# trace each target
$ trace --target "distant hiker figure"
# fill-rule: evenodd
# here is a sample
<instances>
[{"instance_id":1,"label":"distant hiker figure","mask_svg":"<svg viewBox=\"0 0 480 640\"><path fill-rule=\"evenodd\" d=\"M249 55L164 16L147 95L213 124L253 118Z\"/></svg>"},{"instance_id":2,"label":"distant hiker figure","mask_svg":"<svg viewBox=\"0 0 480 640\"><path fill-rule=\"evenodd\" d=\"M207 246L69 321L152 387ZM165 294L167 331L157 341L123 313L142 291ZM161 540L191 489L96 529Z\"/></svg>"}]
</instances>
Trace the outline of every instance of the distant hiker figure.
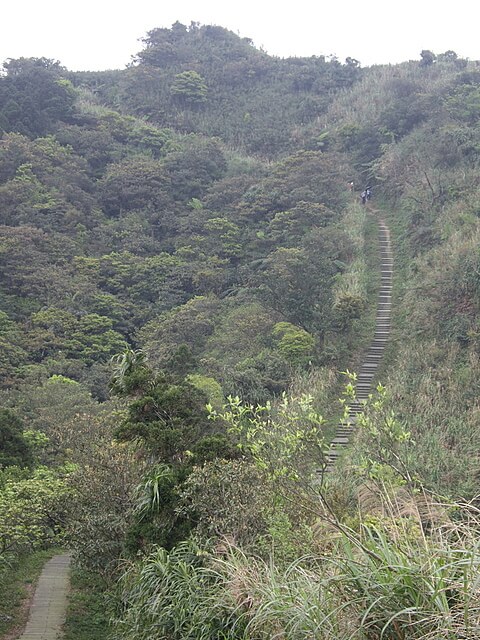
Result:
<instances>
[{"instance_id":1,"label":"distant hiker figure","mask_svg":"<svg viewBox=\"0 0 480 640\"><path fill-rule=\"evenodd\" d=\"M364 206L367 200L367 192L365 189L361 194L361 201Z\"/></svg>"},{"instance_id":2,"label":"distant hiker figure","mask_svg":"<svg viewBox=\"0 0 480 640\"><path fill-rule=\"evenodd\" d=\"M354 188L354 181L350 181L352 182L349 182L349 188L350 192L352 192L353 194Z\"/></svg>"},{"instance_id":3,"label":"distant hiker figure","mask_svg":"<svg viewBox=\"0 0 480 640\"><path fill-rule=\"evenodd\" d=\"M367 201L370 200L372 194L371 187L367 186L365 192Z\"/></svg>"}]
</instances>

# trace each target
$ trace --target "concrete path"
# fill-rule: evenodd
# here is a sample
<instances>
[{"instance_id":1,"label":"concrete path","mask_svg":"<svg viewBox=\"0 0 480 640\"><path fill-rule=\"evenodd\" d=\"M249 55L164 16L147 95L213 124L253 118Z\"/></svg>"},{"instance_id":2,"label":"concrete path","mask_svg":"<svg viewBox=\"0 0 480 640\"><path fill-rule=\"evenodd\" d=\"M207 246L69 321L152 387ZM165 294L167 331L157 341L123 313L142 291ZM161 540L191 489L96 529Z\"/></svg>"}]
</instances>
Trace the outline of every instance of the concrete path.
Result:
<instances>
[{"instance_id":1,"label":"concrete path","mask_svg":"<svg viewBox=\"0 0 480 640\"><path fill-rule=\"evenodd\" d=\"M62 627L65 621L67 605L67 597L69 586L69 572L71 559L69 553L55 556L45 564L35 591L34 597L25 631L19 640L56 640L61 637Z\"/></svg>"}]
</instances>

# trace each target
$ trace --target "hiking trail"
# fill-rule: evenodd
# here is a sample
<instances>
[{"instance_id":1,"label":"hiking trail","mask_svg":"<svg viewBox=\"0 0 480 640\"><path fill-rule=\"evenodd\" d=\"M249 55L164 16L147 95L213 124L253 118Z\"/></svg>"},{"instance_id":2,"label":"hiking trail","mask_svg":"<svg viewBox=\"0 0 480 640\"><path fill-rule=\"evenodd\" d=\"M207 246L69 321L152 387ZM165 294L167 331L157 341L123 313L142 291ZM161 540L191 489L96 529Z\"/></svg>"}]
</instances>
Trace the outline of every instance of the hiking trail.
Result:
<instances>
[{"instance_id":1,"label":"hiking trail","mask_svg":"<svg viewBox=\"0 0 480 640\"><path fill-rule=\"evenodd\" d=\"M54 556L45 564L36 587L26 626L24 631L18 640L58 640L62 635L62 628L65 621L68 601L69 578L71 555L66 553Z\"/></svg>"},{"instance_id":2,"label":"hiking trail","mask_svg":"<svg viewBox=\"0 0 480 640\"><path fill-rule=\"evenodd\" d=\"M380 219L378 237L380 256L380 268L381 278L377 306L374 336L369 348L365 355L361 366L357 374L355 400L349 404L349 412L347 420L340 422L331 443L331 448L327 456L326 472L331 471L342 451L349 444L350 438L353 433L358 414L363 413L363 401L367 400L369 395L374 389L373 382L384 354L385 347L390 335L391 323L391 305L393 266L393 256L389 229L384 220Z\"/></svg>"}]
</instances>

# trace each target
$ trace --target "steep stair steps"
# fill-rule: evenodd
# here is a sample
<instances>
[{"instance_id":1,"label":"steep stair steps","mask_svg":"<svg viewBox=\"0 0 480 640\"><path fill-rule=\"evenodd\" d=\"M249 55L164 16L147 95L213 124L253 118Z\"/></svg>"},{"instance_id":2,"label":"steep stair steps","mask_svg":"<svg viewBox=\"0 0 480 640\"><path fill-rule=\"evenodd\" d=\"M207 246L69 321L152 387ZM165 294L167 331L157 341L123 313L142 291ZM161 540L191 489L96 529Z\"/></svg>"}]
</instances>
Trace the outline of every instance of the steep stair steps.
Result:
<instances>
[{"instance_id":1,"label":"steep stair steps","mask_svg":"<svg viewBox=\"0 0 480 640\"><path fill-rule=\"evenodd\" d=\"M336 429L327 458L326 465L324 472L330 472L344 449L348 446L355 429L355 423L358 415L362 413L364 409L363 401L367 400L374 388L374 381L390 335L391 325L391 297L393 273L393 256L389 229L383 220L380 220L378 238L380 257L380 288L378 296L375 329L373 338L369 348L365 355L357 376L355 387L355 399L348 405L348 419L340 422Z\"/></svg>"}]
</instances>

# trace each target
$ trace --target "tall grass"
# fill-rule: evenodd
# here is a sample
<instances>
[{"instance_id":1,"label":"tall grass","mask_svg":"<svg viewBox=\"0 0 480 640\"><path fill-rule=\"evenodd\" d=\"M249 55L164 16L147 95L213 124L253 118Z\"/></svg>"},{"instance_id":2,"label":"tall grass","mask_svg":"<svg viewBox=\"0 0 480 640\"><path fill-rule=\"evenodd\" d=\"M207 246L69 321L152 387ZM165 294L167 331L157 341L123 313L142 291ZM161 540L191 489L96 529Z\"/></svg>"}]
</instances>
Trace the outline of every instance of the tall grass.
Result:
<instances>
[{"instance_id":1,"label":"tall grass","mask_svg":"<svg viewBox=\"0 0 480 640\"><path fill-rule=\"evenodd\" d=\"M354 254L352 262L349 264L347 269L338 276L334 288L334 297L336 303L343 297L351 296L366 300L367 296L367 267L364 253L365 247L365 237L367 218L367 213L366 208L361 206L356 203L351 203L342 218L342 227L350 239Z\"/></svg>"},{"instance_id":2,"label":"tall grass","mask_svg":"<svg viewBox=\"0 0 480 640\"><path fill-rule=\"evenodd\" d=\"M377 297L380 280L380 258L378 250L378 226L375 213L356 202L351 201L342 219L342 227L350 237L353 250L353 257L346 270L337 276L333 291L334 299L333 304L336 320L343 330L329 335L328 339L336 347L338 368L356 370L361 362L362 354L370 342L374 333Z\"/></svg>"},{"instance_id":3,"label":"tall grass","mask_svg":"<svg viewBox=\"0 0 480 640\"><path fill-rule=\"evenodd\" d=\"M469 505L446 506L430 501L428 510L413 507L400 513L392 507L382 516L365 516L351 529L342 529L332 534L322 556L300 558L285 568L277 566L272 557L269 561L250 556L231 545L224 544L206 553L193 544L183 545L169 554L163 550L157 550L140 564L127 571L122 583L123 615L116 621L116 638L123 640L174 640L178 638L245 640L417 640L474 640L480 636L480 566L479 513ZM394 501L386 498L384 505L393 505ZM455 519L448 518L448 511L455 513Z\"/></svg>"},{"instance_id":4,"label":"tall grass","mask_svg":"<svg viewBox=\"0 0 480 640\"><path fill-rule=\"evenodd\" d=\"M444 87L450 84L459 71L454 65L446 64L438 64L427 67L420 67L419 62L407 62L397 65L380 65L369 68L361 80L337 96L336 100L331 104L325 116L321 117L318 124L319 130L349 123L374 124L385 109L394 104L396 99L394 91L395 83L402 82L417 83L425 93L441 94ZM469 63L467 69L475 69L475 63Z\"/></svg>"},{"instance_id":5,"label":"tall grass","mask_svg":"<svg viewBox=\"0 0 480 640\"><path fill-rule=\"evenodd\" d=\"M162 548L156 550L141 563L132 563L127 567L120 584L120 599L122 611L114 622L113 638L125 640L190 640L226 640L241 637L230 631L231 624L229 612L222 607L222 599L219 593L222 585L217 575L208 568L206 558L209 556L193 543L183 543L169 553Z\"/></svg>"}]
</instances>

